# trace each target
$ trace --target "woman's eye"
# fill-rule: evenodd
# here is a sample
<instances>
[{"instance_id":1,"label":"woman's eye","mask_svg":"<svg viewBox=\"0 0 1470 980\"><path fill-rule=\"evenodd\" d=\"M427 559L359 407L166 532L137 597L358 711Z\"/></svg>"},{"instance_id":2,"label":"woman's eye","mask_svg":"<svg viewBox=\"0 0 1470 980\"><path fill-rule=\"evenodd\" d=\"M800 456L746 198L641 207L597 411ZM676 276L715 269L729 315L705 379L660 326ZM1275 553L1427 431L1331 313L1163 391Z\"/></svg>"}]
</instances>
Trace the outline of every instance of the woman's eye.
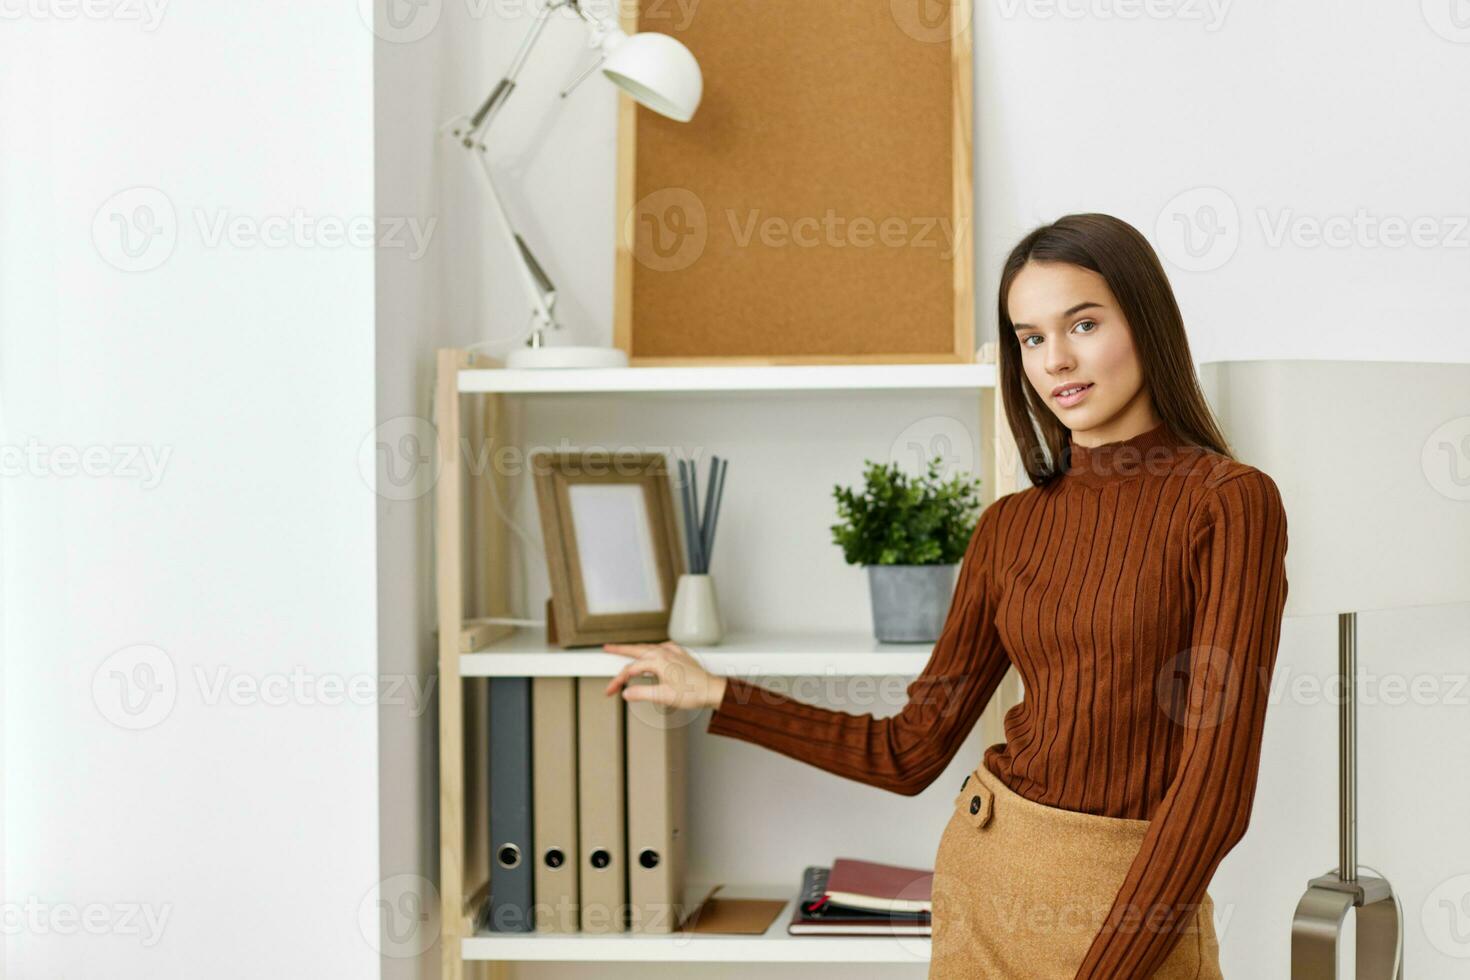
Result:
<instances>
[{"instance_id":1,"label":"woman's eye","mask_svg":"<svg viewBox=\"0 0 1470 980\"><path fill-rule=\"evenodd\" d=\"M1088 320L1078 321L1077 327L1081 327L1084 323L1092 326L1095 328L1097 326L1096 321Z\"/></svg>"},{"instance_id":2,"label":"woman's eye","mask_svg":"<svg viewBox=\"0 0 1470 980\"><path fill-rule=\"evenodd\" d=\"M1032 347L1036 346L1028 343L1031 340L1036 339L1040 339L1040 335L1032 334L1021 339L1021 346L1026 347Z\"/></svg>"}]
</instances>

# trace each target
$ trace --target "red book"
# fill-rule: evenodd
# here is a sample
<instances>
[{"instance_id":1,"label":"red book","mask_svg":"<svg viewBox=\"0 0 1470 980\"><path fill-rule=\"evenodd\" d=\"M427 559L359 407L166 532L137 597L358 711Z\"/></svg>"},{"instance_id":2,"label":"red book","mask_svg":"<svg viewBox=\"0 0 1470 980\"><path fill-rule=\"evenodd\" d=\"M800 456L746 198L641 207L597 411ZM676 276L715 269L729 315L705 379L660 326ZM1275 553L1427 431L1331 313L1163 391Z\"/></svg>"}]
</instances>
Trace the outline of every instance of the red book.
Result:
<instances>
[{"instance_id":1,"label":"red book","mask_svg":"<svg viewBox=\"0 0 1470 980\"><path fill-rule=\"evenodd\" d=\"M838 858L833 861L826 885L826 897L829 903L878 912L930 912L933 871L889 865L849 858Z\"/></svg>"}]
</instances>

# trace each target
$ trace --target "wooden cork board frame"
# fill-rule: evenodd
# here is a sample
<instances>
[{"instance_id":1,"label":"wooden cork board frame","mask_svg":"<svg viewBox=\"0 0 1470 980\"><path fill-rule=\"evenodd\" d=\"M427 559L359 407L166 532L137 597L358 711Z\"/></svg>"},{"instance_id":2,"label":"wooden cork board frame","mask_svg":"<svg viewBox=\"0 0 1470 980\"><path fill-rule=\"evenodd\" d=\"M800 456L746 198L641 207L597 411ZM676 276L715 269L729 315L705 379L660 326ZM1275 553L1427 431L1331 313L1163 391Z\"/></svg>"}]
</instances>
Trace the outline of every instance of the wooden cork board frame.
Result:
<instances>
[{"instance_id":1,"label":"wooden cork board frame","mask_svg":"<svg viewBox=\"0 0 1470 980\"><path fill-rule=\"evenodd\" d=\"M967 363L975 361L972 192L972 0L953 0L935 17L932 0L697 0L632 0L624 6L623 28L668 33L689 46L705 75L703 101L690 123L678 123L619 96L614 342L634 365L710 364Z\"/></svg>"}]
</instances>

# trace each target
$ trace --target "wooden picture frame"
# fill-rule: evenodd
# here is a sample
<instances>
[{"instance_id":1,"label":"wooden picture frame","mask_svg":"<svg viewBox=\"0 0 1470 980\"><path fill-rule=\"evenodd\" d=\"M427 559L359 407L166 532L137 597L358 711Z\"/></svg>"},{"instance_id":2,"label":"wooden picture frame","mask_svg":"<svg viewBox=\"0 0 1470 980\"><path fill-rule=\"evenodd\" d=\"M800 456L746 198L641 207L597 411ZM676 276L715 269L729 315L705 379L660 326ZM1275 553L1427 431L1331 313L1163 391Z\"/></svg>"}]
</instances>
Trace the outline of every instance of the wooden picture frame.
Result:
<instances>
[{"instance_id":1,"label":"wooden picture frame","mask_svg":"<svg viewBox=\"0 0 1470 980\"><path fill-rule=\"evenodd\" d=\"M973 0L805 0L799 4L754 0L686 8L658 0L633 0L622 9L624 30L665 32L689 46L704 72L704 98L691 121L679 124L619 94L613 344L627 353L632 366L914 363L976 362L973 163Z\"/></svg>"},{"instance_id":2,"label":"wooden picture frame","mask_svg":"<svg viewBox=\"0 0 1470 980\"><path fill-rule=\"evenodd\" d=\"M565 648L615 642L660 642L669 638L667 629L677 582L684 569L668 465L663 453L588 451L542 451L531 455L552 594L549 604L548 642Z\"/></svg>"}]
</instances>

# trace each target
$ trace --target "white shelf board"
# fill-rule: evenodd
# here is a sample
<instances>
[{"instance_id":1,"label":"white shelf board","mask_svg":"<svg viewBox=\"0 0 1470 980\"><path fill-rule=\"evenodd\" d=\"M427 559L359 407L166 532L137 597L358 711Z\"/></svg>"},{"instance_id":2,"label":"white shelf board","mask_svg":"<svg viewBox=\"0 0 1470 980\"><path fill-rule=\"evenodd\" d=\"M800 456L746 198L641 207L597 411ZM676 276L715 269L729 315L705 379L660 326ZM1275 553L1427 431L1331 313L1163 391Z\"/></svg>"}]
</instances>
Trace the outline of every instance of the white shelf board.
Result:
<instances>
[{"instance_id":1,"label":"white shelf board","mask_svg":"<svg viewBox=\"0 0 1470 980\"><path fill-rule=\"evenodd\" d=\"M750 633L731 632L716 646L687 648L708 669L723 676L918 676L932 653L933 643L879 643L869 631L785 631ZM526 627L473 653L460 655L461 676L615 676L630 658L594 647L563 649L547 644L544 627Z\"/></svg>"},{"instance_id":2,"label":"white shelf board","mask_svg":"<svg viewBox=\"0 0 1470 980\"><path fill-rule=\"evenodd\" d=\"M991 363L964 364L752 365L728 365L568 369L462 369L457 375L461 393L507 393L532 394L614 392L697 392L861 390L896 389L945 389L962 390L992 388L996 385L996 367Z\"/></svg>"},{"instance_id":3,"label":"white shelf board","mask_svg":"<svg viewBox=\"0 0 1470 980\"><path fill-rule=\"evenodd\" d=\"M785 931L795 902L790 889L729 885L719 893L723 897L785 898L786 904L763 935L752 936L681 933L658 935L626 933L596 935L528 933L482 934L462 939L461 954L464 960L506 961L737 962L741 963L774 962L924 964L930 960L931 938L923 936L792 936Z\"/></svg>"}]
</instances>

